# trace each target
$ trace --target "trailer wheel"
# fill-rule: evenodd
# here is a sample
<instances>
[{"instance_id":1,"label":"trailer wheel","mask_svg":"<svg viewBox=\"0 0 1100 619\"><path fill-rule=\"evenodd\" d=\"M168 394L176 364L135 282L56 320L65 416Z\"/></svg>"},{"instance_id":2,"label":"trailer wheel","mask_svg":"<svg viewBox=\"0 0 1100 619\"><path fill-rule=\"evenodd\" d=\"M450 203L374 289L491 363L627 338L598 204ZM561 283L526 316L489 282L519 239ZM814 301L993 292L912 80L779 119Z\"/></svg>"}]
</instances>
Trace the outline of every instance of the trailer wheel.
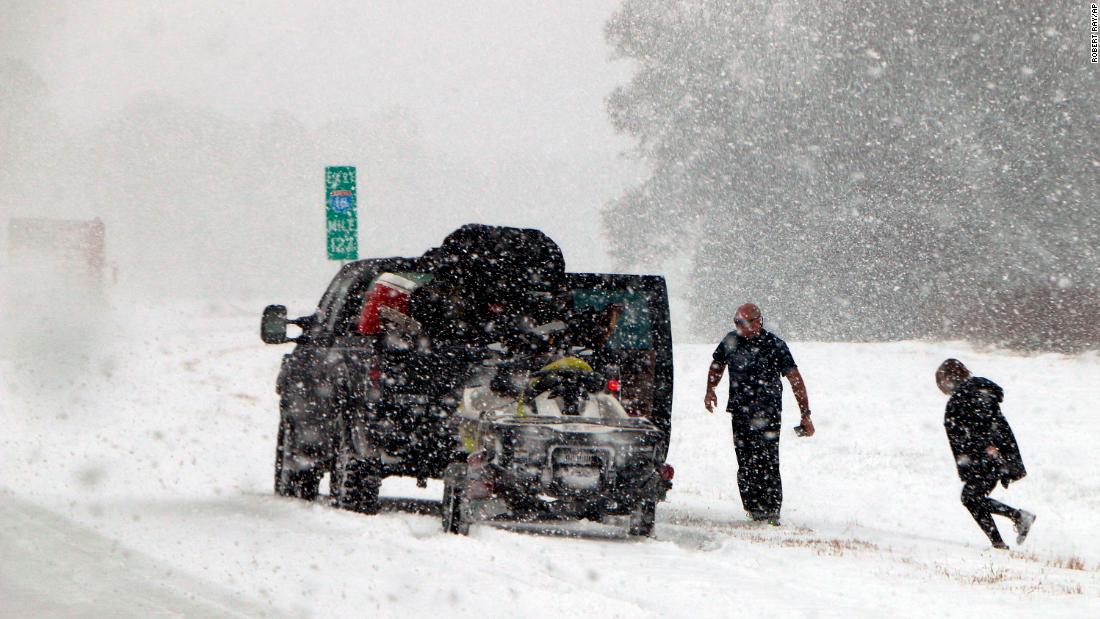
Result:
<instances>
[{"instance_id":1,"label":"trailer wheel","mask_svg":"<svg viewBox=\"0 0 1100 619\"><path fill-rule=\"evenodd\" d=\"M643 499L635 509L631 515L629 533L632 536L651 536L653 532L655 523L656 501L652 499Z\"/></svg>"},{"instance_id":2,"label":"trailer wheel","mask_svg":"<svg viewBox=\"0 0 1100 619\"><path fill-rule=\"evenodd\" d=\"M470 527L470 521L465 517L463 506L464 501L462 488L466 475L466 466L461 464L450 464L444 474L444 490L441 509L443 530L448 533L468 535Z\"/></svg>"}]
</instances>

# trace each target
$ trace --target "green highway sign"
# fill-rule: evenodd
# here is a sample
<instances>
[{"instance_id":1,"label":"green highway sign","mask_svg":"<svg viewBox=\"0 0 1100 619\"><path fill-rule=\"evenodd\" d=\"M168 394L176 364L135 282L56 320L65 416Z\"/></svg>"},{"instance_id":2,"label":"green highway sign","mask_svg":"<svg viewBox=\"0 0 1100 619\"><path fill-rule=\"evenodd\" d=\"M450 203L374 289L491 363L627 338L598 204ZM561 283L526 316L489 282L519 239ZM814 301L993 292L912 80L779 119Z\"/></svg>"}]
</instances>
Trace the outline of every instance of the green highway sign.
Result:
<instances>
[{"instance_id":1,"label":"green highway sign","mask_svg":"<svg viewBox=\"0 0 1100 619\"><path fill-rule=\"evenodd\" d=\"M358 260L358 241L356 171L354 166L325 167L327 248L328 260Z\"/></svg>"}]
</instances>

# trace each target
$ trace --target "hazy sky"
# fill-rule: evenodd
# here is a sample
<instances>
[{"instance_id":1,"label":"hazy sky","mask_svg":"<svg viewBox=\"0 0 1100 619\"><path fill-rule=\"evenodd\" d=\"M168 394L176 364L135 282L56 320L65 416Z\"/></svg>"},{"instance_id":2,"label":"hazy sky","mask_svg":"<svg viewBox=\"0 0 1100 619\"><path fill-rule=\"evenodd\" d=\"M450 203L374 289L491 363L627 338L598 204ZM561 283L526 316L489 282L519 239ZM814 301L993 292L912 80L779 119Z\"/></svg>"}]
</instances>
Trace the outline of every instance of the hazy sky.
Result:
<instances>
[{"instance_id":1,"label":"hazy sky","mask_svg":"<svg viewBox=\"0 0 1100 619\"><path fill-rule=\"evenodd\" d=\"M126 125L135 101L171 101L203 111L180 122L212 122L207 112L262 130L274 119L290 119L327 136L344 118L356 123L397 110L417 128L416 142L424 155L407 169L361 169L362 255L416 254L439 242L447 230L472 221L540 227L561 243L572 268L587 270L607 267L599 232L599 209L638 176L639 166L618 157L631 143L611 130L603 102L615 86L630 79L630 65L611 61L602 28L618 4L610 1L527 2L505 1L449 2L370 1L290 2L53 2L0 0L0 57L23 62L44 83L51 127L78 141L60 150L80 155L55 171L64 178L86 178L91 197L82 196L82 187L51 195L49 213L30 206L28 196L40 196L39 162L15 152L6 179L0 174L0 216L102 216L107 223L109 249L124 277L155 262L157 277L200 278L204 260L215 260L220 278L233 278L232 265L258 269L306 268L326 275L336 267L324 261L322 200L322 166L363 163L346 144L329 152L322 143L309 153L316 161L294 161L306 170L277 170L280 195L251 205L236 217L209 199L213 169L256 154L243 144L200 143L211 170L185 159L157 196L163 205L128 204L133 189L127 170L151 166L137 153L98 143L105 127L125 145L161 138L181 128L143 118ZM222 221L255 222L256 228L217 244L200 238L220 234ZM211 247L236 247L242 255L207 256ZM0 121L23 124L33 136L39 127L20 117ZM265 238L280 239L280 252L262 247ZM292 216L275 201L295 202ZM148 208L165 208L163 219ZM174 109L162 104L152 112Z\"/></svg>"},{"instance_id":2,"label":"hazy sky","mask_svg":"<svg viewBox=\"0 0 1100 619\"><path fill-rule=\"evenodd\" d=\"M212 107L231 116L250 118L282 109L308 122L321 122L394 106L415 110L432 146L473 157L493 156L517 150L568 153L580 149L606 149L613 141L601 101L615 84L629 78L629 66L610 63L601 28L617 3L609 1L529 2L503 1L447 2L368 1L324 2L233 2L199 0L182 2L6 2L4 55L25 58L47 82L57 110L69 121L89 120L118 108L126 99L144 91L161 92Z\"/></svg>"}]
</instances>

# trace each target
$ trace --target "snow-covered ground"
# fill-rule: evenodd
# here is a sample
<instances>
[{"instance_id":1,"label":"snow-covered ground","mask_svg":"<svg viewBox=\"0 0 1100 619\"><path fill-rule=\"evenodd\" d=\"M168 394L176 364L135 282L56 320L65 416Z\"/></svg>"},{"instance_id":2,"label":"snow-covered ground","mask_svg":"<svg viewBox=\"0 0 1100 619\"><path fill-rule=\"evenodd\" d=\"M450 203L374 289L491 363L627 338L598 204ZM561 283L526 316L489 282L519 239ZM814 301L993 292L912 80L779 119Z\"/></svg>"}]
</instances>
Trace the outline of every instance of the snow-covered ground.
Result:
<instances>
[{"instance_id":1,"label":"snow-covered ground","mask_svg":"<svg viewBox=\"0 0 1100 619\"><path fill-rule=\"evenodd\" d=\"M28 340L0 350L0 617L102 616L483 617L532 616L664 617L769 615L798 617L969 616L1100 617L1100 419L1095 398L1100 380L1100 358L980 353L962 345L921 343L869 344L791 343L808 386L818 435L798 440L788 428L797 422L789 392L782 450L785 502L781 529L749 524L739 505L728 419L701 406L710 346L677 346L674 432L670 458L678 473L667 503L660 504L655 538L638 542L606 527L515 531L476 526L470 538L444 535L436 514L439 483L418 490L412 480L387 480L383 494L412 500L386 502L386 512L371 518L270 495L277 408L273 383L284 347L263 346L258 339L259 306L206 305L161 307L131 304L100 321L94 346L78 347L68 362ZM958 500L960 489L941 424L944 400L933 384L934 367L946 356L956 356L1007 389L1004 409L1019 439L1030 477L993 495L1040 515L1027 544L1009 552L993 552ZM1010 524L999 521L1011 544Z\"/></svg>"}]
</instances>

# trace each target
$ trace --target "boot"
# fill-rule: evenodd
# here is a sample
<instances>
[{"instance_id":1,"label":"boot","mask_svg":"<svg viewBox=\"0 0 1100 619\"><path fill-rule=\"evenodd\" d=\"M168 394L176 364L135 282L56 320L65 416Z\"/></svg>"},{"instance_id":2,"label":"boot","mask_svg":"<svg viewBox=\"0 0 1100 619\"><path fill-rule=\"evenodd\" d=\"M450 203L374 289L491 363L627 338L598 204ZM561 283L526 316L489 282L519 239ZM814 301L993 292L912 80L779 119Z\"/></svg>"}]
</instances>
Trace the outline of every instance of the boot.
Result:
<instances>
[{"instance_id":1,"label":"boot","mask_svg":"<svg viewBox=\"0 0 1100 619\"><path fill-rule=\"evenodd\" d=\"M1014 521L1014 528L1017 534L1016 542L1018 546L1025 541L1030 529L1036 518L1036 515L1021 509L1018 516Z\"/></svg>"}]
</instances>

